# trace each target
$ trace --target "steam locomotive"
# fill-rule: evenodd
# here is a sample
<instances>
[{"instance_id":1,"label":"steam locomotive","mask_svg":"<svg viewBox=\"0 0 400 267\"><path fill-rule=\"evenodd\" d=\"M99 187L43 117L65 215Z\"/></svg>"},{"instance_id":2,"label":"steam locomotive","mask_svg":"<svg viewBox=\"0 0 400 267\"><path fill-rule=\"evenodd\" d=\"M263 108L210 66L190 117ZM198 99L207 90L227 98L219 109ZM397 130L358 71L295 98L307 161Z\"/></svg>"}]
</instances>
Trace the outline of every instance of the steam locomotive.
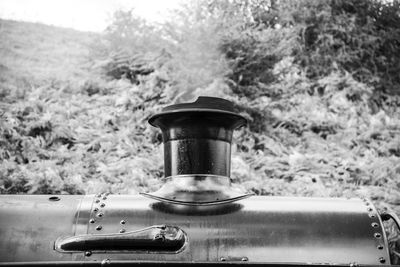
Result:
<instances>
[{"instance_id":1,"label":"steam locomotive","mask_svg":"<svg viewBox=\"0 0 400 267\"><path fill-rule=\"evenodd\" d=\"M0 265L33 266L228 266L391 266L387 239L382 221L393 219L400 228L400 222L395 213L379 213L369 199L306 198L253 196L230 183L230 157L233 130L245 124L247 119L235 112L231 102L223 99L210 97L200 97L194 102L168 106L148 120L150 124L161 129L164 147L165 182L158 191L133 195L113 195L106 193L91 195L0 195Z\"/></svg>"}]
</instances>

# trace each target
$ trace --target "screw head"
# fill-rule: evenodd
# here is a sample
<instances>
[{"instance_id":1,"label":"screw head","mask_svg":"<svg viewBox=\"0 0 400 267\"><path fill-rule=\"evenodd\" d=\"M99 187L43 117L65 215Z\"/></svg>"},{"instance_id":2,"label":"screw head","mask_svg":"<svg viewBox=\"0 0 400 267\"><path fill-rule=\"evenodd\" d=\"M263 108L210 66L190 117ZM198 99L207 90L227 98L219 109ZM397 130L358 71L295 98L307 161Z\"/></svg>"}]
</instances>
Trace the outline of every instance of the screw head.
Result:
<instances>
[{"instance_id":1,"label":"screw head","mask_svg":"<svg viewBox=\"0 0 400 267\"><path fill-rule=\"evenodd\" d=\"M53 197L49 197L49 201L58 201L61 199L57 196L51 196Z\"/></svg>"},{"instance_id":2,"label":"screw head","mask_svg":"<svg viewBox=\"0 0 400 267\"><path fill-rule=\"evenodd\" d=\"M92 255L92 252L90 251L86 251L85 253L85 257L86 256L88 257Z\"/></svg>"}]
</instances>

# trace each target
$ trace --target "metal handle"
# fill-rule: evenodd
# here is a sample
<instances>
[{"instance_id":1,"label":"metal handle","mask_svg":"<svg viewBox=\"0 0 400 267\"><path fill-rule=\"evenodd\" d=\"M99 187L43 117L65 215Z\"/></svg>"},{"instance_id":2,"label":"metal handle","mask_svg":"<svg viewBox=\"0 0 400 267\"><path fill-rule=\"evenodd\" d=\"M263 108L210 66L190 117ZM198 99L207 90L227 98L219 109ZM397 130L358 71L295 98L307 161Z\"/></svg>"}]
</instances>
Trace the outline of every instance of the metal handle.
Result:
<instances>
[{"instance_id":1,"label":"metal handle","mask_svg":"<svg viewBox=\"0 0 400 267\"><path fill-rule=\"evenodd\" d=\"M180 228L173 226L160 225L158 226L152 226L144 229L124 233L106 234L91 234L66 237L61 237L56 240L54 245L54 249L59 252L65 253L90 251L93 252L123 252L125 251L171 253L177 253L183 250L187 239L185 233Z\"/></svg>"}]
</instances>

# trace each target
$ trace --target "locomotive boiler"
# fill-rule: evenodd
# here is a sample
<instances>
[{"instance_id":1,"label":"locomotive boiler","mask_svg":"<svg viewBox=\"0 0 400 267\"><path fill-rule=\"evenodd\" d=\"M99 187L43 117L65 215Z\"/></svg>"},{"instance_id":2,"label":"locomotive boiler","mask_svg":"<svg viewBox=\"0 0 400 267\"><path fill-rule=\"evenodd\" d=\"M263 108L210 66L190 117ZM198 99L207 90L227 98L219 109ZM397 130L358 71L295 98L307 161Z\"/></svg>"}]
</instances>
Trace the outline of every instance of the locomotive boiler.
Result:
<instances>
[{"instance_id":1,"label":"locomotive boiler","mask_svg":"<svg viewBox=\"0 0 400 267\"><path fill-rule=\"evenodd\" d=\"M33 266L184 266L192 265L213 266L354 266L390 266L388 242L382 221L391 219L400 222L394 213L380 214L370 200L354 198L305 198L257 196L244 192L230 182L230 156L233 130L245 124L247 119L234 112L232 103L224 99L200 96L196 102L168 106L148 120L150 124L161 129L164 149L165 182L158 191L133 195L113 195L106 193L91 195L0 195L0 265Z\"/></svg>"}]
</instances>

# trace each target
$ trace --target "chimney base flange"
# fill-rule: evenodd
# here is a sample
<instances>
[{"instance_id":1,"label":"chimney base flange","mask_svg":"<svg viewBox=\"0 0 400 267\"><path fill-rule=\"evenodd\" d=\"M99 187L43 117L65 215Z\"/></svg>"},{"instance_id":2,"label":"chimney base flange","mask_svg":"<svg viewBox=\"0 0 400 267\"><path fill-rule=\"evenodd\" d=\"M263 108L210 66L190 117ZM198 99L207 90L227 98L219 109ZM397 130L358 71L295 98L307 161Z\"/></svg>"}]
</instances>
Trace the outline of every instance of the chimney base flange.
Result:
<instances>
[{"instance_id":1,"label":"chimney base flange","mask_svg":"<svg viewBox=\"0 0 400 267\"><path fill-rule=\"evenodd\" d=\"M243 192L243 190L230 184L230 177L214 175L206 175L198 174L194 175L190 174L191 175L177 175L164 178L166 181L164 185L157 191L152 193L141 193L143 196L167 203L174 204L196 206L205 206L225 204L237 201L255 195Z\"/></svg>"}]
</instances>

